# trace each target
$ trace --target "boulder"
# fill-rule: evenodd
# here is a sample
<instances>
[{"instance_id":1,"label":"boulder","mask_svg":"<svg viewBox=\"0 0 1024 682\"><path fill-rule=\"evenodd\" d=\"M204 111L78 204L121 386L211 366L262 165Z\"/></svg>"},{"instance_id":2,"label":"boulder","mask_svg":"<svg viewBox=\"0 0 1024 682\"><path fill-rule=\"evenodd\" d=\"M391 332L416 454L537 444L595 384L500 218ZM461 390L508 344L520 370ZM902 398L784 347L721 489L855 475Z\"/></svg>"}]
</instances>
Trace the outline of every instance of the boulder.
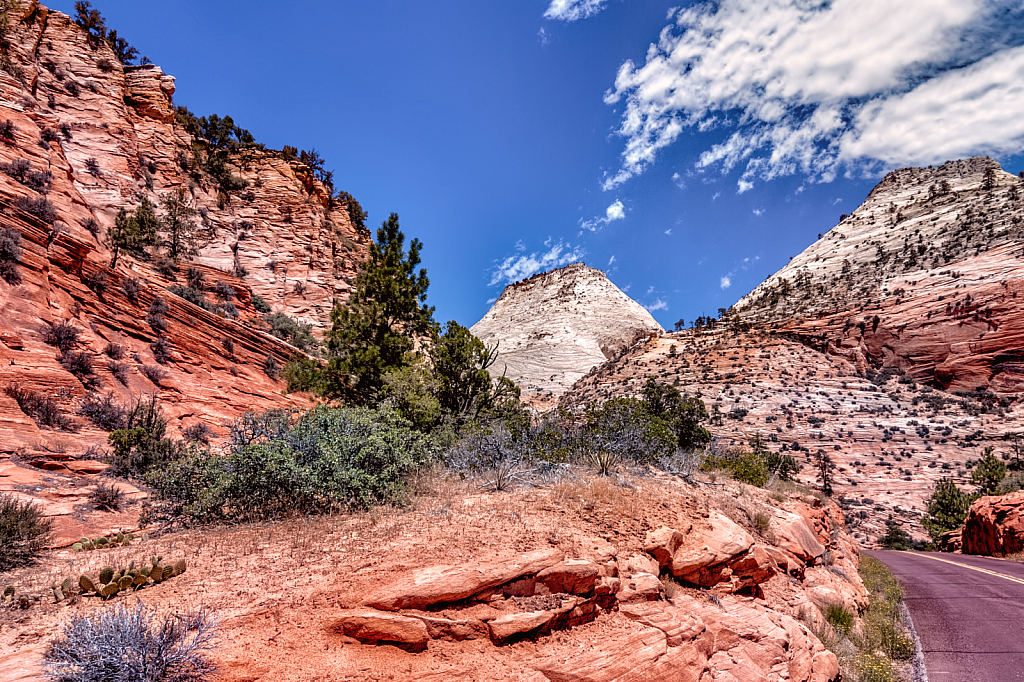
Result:
<instances>
[{"instance_id":1,"label":"boulder","mask_svg":"<svg viewBox=\"0 0 1024 682\"><path fill-rule=\"evenodd\" d=\"M520 555L512 559L454 566L443 565L420 569L401 579L366 601L367 606L390 611L408 608L420 608L467 599L487 590L539 572L561 561L564 555L559 550L543 549Z\"/></svg>"},{"instance_id":2,"label":"boulder","mask_svg":"<svg viewBox=\"0 0 1024 682\"><path fill-rule=\"evenodd\" d=\"M753 537L741 527L719 511L712 510L704 527L695 526L685 535L673 554L669 567L673 576L704 587L710 587L730 579L733 571L726 565L735 558L746 553L754 543Z\"/></svg>"},{"instance_id":3,"label":"boulder","mask_svg":"<svg viewBox=\"0 0 1024 682\"><path fill-rule=\"evenodd\" d=\"M1018 491L1006 495L981 497L972 504L968 513L962 533L962 551L966 554L977 554L986 555L1009 554L1024 552L1024 491Z\"/></svg>"},{"instance_id":4,"label":"boulder","mask_svg":"<svg viewBox=\"0 0 1024 682\"><path fill-rule=\"evenodd\" d=\"M620 588L616 595L617 601L621 604L660 599L664 590L664 586L658 576L647 573L637 573L621 579Z\"/></svg>"},{"instance_id":5,"label":"boulder","mask_svg":"<svg viewBox=\"0 0 1024 682\"><path fill-rule=\"evenodd\" d=\"M547 626L556 616L556 612L544 610L530 612L509 614L491 621L487 624L489 629L491 638L497 642L502 642L518 636L524 636Z\"/></svg>"},{"instance_id":6,"label":"boulder","mask_svg":"<svg viewBox=\"0 0 1024 682\"><path fill-rule=\"evenodd\" d=\"M559 593L574 594L587 594L593 592L600 574L600 567L593 562L583 559L569 559L545 569L536 575L537 584L535 590L535 594L555 594Z\"/></svg>"},{"instance_id":7,"label":"boulder","mask_svg":"<svg viewBox=\"0 0 1024 682\"><path fill-rule=\"evenodd\" d=\"M959 528L942 534L939 539L938 546L940 552L962 552L962 534L963 528Z\"/></svg>"},{"instance_id":8,"label":"boulder","mask_svg":"<svg viewBox=\"0 0 1024 682\"><path fill-rule=\"evenodd\" d=\"M426 625L428 635L430 639L458 641L477 639L485 639L489 637L488 625L484 621L474 618L470 618L457 620L439 617L433 614L407 612L406 615L419 619Z\"/></svg>"},{"instance_id":9,"label":"boulder","mask_svg":"<svg viewBox=\"0 0 1024 682\"><path fill-rule=\"evenodd\" d=\"M775 545L808 564L813 562L824 554L825 548L819 541L812 525L807 519L798 514L777 509L771 522L771 529L775 537Z\"/></svg>"},{"instance_id":10,"label":"boulder","mask_svg":"<svg viewBox=\"0 0 1024 682\"><path fill-rule=\"evenodd\" d=\"M421 619L369 609L352 609L344 612L331 626L334 631L364 643L375 644L392 644L411 651L421 651L426 648L429 637L426 624Z\"/></svg>"},{"instance_id":11,"label":"boulder","mask_svg":"<svg viewBox=\"0 0 1024 682\"><path fill-rule=\"evenodd\" d=\"M777 566L764 546L755 545L744 555L730 562L729 567L733 572L736 582L737 589L759 585L767 581L778 572Z\"/></svg>"}]
</instances>

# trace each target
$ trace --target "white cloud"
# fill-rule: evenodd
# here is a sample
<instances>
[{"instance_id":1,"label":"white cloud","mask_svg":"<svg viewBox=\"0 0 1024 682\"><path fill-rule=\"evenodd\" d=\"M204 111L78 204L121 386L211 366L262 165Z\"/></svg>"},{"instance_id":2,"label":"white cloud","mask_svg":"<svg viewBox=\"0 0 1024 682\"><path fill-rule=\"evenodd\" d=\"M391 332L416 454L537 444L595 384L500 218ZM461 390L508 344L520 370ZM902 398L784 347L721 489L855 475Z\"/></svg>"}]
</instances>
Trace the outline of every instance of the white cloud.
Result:
<instances>
[{"instance_id":1,"label":"white cloud","mask_svg":"<svg viewBox=\"0 0 1024 682\"><path fill-rule=\"evenodd\" d=\"M667 235L671 236L672 232L672 229L670 228L666 230L665 229L664 234Z\"/></svg>"},{"instance_id":2,"label":"white cloud","mask_svg":"<svg viewBox=\"0 0 1024 682\"><path fill-rule=\"evenodd\" d=\"M546 45L550 42L550 38L545 28L541 27L538 31L538 40L542 45Z\"/></svg>"},{"instance_id":3,"label":"white cloud","mask_svg":"<svg viewBox=\"0 0 1024 682\"><path fill-rule=\"evenodd\" d=\"M718 199L721 195L721 191L717 191L712 197L713 201Z\"/></svg>"},{"instance_id":4,"label":"white cloud","mask_svg":"<svg viewBox=\"0 0 1024 682\"><path fill-rule=\"evenodd\" d=\"M625 214L624 205L619 199L606 208L606 213L604 217L596 217L591 220L580 220L579 224L581 228L594 232L598 231L602 227L614 221L625 219Z\"/></svg>"},{"instance_id":5,"label":"white cloud","mask_svg":"<svg viewBox=\"0 0 1024 682\"><path fill-rule=\"evenodd\" d=\"M842 172L867 172L904 164L929 164L978 153L1011 154L1024 150L1024 6L1017 0L845 0L719 0L680 9L649 50L644 65L624 62L604 100L610 105L626 99L618 133L626 139L620 170L603 181L608 190L640 173L685 130L728 129L724 140L705 149L696 161L696 168L743 169L739 192L749 190L752 179L802 173L816 181L829 181Z\"/></svg>"},{"instance_id":6,"label":"white cloud","mask_svg":"<svg viewBox=\"0 0 1024 682\"><path fill-rule=\"evenodd\" d=\"M741 194L752 189L754 185L750 182L741 178L738 181L738 189L737 194Z\"/></svg>"},{"instance_id":7,"label":"white cloud","mask_svg":"<svg viewBox=\"0 0 1024 682\"><path fill-rule=\"evenodd\" d=\"M650 312L654 312L660 310L664 310L668 308L668 304L664 299L658 298L652 303L643 306Z\"/></svg>"},{"instance_id":8,"label":"white cloud","mask_svg":"<svg viewBox=\"0 0 1024 682\"><path fill-rule=\"evenodd\" d=\"M606 0L552 0L548 8L543 15L545 18L558 20L571 21L588 18L600 12L604 7Z\"/></svg>"},{"instance_id":9,"label":"white cloud","mask_svg":"<svg viewBox=\"0 0 1024 682\"><path fill-rule=\"evenodd\" d=\"M581 260L585 253L582 248L572 246L561 241L554 243L550 239L545 242L548 251L525 254L525 245L518 241L515 248L519 255L510 256L494 267L489 285L495 285L501 283L507 284L523 279L540 272L561 267Z\"/></svg>"},{"instance_id":10,"label":"white cloud","mask_svg":"<svg viewBox=\"0 0 1024 682\"><path fill-rule=\"evenodd\" d=\"M677 172L673 174L671 179L676 186L681 189L686 189L686 184L681 174Z\"/></svg>"},{"instance_id":11,"label":"white cloud","mask_svg":"<svg viewBox=\"0 0 1024 682\"><path fill-rule=\"evenodd\" d=\"M608 263L608 267L610 267L612 265L616 262L616 258L613 254L609 259Z\"/></svg>"},{"instance_id":12,"label":"white cloud","mask_svg":"<svg viewBox=\"0 0 1024 682\"><path fill-rule=\"evenodd\" d=\"M720 280L720 288L724 290L729 288L731 285L731 280L730 276L723 276Z\"/></svg>"},{"instance_id":13,"label":"white cloud","mask_svg":"<svg viewBox=\"0 0 1024 682\"><path fill-rule=\"evenodd\" d=\"M754 208L753 212L755 216L760 217L765 213L765 209L758 208Z\"/></svg>"}]
</instances>

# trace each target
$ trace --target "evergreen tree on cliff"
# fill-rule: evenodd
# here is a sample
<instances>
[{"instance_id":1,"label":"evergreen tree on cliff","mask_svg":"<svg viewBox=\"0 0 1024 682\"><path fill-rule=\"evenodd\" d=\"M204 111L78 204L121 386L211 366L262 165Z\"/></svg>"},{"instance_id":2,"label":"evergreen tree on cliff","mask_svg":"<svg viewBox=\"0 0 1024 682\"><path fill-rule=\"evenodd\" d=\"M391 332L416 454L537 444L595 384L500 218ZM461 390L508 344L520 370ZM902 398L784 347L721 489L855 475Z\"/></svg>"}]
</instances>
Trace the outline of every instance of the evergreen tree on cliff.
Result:
<instances>
[{"instance_id":1,"label":"evergreen tree on cliff","mask_svg":"<svg viewBox=\"0 0 1024 682\"><path fill-rule=\"evenodd\" d=\"M370 258L356 279L353 292L347 305L336 304L332 314L332 328L327 335L328 362L323 369L303 372L301 367L289 376L289 388L313 390L325 398L356 404L366 404L376 401L385 373L411 364L415 338L428 336L435 332L432 307L426 305L429 282L425 269L419 269L421 242L414 238L405 251L405 237L400 229L398 215L393 212L377 231L375 243L371 246Z\"/></svg>"}]
</instances>

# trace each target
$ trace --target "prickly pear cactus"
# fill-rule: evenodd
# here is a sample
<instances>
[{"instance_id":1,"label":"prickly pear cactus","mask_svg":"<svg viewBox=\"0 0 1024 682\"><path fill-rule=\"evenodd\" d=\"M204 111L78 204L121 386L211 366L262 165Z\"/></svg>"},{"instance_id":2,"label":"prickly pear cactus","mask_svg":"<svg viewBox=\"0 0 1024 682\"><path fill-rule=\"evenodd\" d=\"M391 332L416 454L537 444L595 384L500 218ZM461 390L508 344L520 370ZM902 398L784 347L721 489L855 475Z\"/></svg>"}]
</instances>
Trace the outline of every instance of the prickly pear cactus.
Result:
<instances>
[{"instance_id":1,"label":"prickly pear cactus","mask_svg":"<svg viewBox=\"0 0 1024 682\"><path fill-rule=\"evenodd\" d=\"M99 593L101 597L105 599L110 597L116 595L119 590L119 587L117 583L111 583L103 586Z\"/></svg>"},{"instance_id":2,"label":"prickly pear cactus","mask_svg":"<svg viewBox=\"0 0 1024 682\"><path fill-rule=\"evenodd\" d=\"M132 577L128 575L124 575L118 580L117 585L120 590L126 590L132 587L134 581Z\"/></svg>"},{"instance_id":3,"label":"prickly pear cactus","mask_svg":"<svg viewBox=\"0 0 1024 682\"><path fill-rule=\"evenodd\" d=\"M111 582L113 578L114 574L114 569L109 566L101 568L99 576L100 582L105 585Z\"/></svg>"},{"instance_id":4,"label":"prickly pear cactus","mask_svg":"<svg viewBox=\"0 0 1024 682\"><path fill-rule=\"evenodd\" d=\"M183 558L174 563L175 575L179 575L185 572L186 568L186 562Z\"/></svg>"},{"instance_id":5,"label":"prickly pear cactus","mask_svg":"<svg viewBox=\"0 0 1024 682\"><path fill-rule=\"evenodd\" d=\"M59 603L63 601L66 597L62 590L58 586L54 585L51 589L55 602L55 603Z\"/></svg>"},{"instance_id":6,"label":"prickly pear cactus","mask_svg":"<svg viewBox=\"0 0 1024 682\"><path fill-rule=\"evenodd\" d=\"M83 550L83 545L80 543L74 543L72 546L72 550L76 552L79 552Z\"/></svg>"},{"instance_id":7,"label":"prickly pear cactus","mask_svg":"<svg viewBox=\"0 0 1024 682\"><path fill-rule=\"evenodd\" d=\"M83 593L97 592L99 591L93 580L89 576L82 574L79 579L79 586Z\"/></svg>"}]
</instances>

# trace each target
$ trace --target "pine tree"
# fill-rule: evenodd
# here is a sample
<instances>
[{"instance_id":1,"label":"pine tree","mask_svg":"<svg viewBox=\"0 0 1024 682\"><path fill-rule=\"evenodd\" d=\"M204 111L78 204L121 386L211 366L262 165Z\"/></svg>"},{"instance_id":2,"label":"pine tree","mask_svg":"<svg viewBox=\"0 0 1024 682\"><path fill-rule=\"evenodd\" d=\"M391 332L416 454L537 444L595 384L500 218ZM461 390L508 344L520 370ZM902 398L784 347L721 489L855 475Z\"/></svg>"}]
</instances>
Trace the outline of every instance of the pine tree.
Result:
<instances>
[{"instance_id":1,"label":"pine tree","mask_svg":"<svg viewBox=\"0 0 1024 682\"><path fill-rule=\"evenodd\" d=\"M162 230L163 236L160 244L166 249L168 257L175 261L183 256L187 258L198 254L200 243L200 230L195 220L197 212L191 201L191 194L182 186L175 191L167 194L162 198L161 203L163 210Z\"/></svg>"},{"instance_id":2,"label":"pine tree","mask_svg":"<svg viewBox=\"0 0 1024 682\"><path fill-rule=\"evenodd\" d=\"M937 482L929 500L927 515L921 522L936 542L942 534L962 526L974 497L960 490L950 478L942 478Z\"/></svg>"},{"instance_id":3,"label":"pine tree","mask_svg":"<svg viewBox=\"0 0 1024 682\"><path fill-rule=\"evenodd\" d=\"M982 495L993 495L1006 475L1007 469L1006 464L994 455L994 448L988 446L984 451L982 459L978 461L971 477L971 482L978 486L978 492Z\"/></svg>"},{"instance_id":4,"label":"pine tree","mask_svg":"<svg viewBox=\"0 0 1024 682\"><path fill-rule=\"evenodd\" d=\"M144 253L145 248L157 245L160 221L148 199L144 197L139 205L133 213L129 213L126 209L122 208L117 215L114 226L108 230L105 243L113 254L110 268L115 268L121 251L125 251L137 256Z\"/></svg>"},{"instance_id":5,"label":"pine tree","mask_svg":"<svg viewBox=\"0 0 1024 682\"><path fill-rule=\"evenodd\" d=\"M301 374L303 382L289 383L292 389L312 389L324 397L359 404L367 404L376 400L385 373L409 365L415 338L429 337L436 329L432 307L426 305L429 282L425 269L419 269L421 242L414 238L405 252L405 236L400 230L398 214L392 213L377 231L375 243L371 245L370 258L356 279L354 289L347 305L336 304L332 314L332 329L327 333L328 363L323 370Z\"/></svg>"}]
</instances>

